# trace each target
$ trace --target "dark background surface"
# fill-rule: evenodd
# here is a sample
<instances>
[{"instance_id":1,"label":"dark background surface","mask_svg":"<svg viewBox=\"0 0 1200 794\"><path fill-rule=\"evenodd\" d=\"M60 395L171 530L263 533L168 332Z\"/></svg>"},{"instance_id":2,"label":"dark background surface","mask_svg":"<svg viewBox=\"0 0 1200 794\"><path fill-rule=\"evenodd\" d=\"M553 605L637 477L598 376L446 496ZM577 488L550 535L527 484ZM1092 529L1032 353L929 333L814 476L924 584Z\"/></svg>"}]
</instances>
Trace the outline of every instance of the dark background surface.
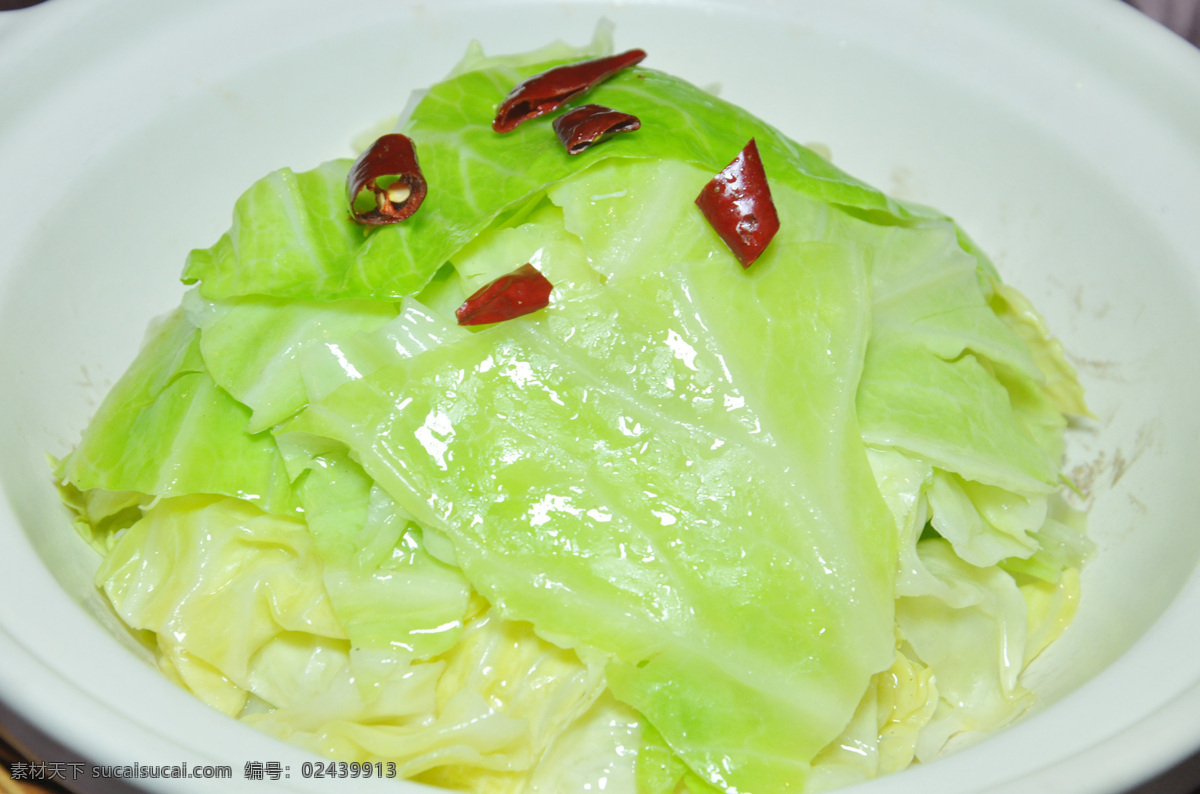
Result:
<instances>
[{"instance_id":1,"label":"dark background surface","mask_svg":"<svg viewBox=\"0 0 1200 794\"><path fill-rule=\"evenodd\" d=\"M1196 0L1126 0L1132 5L1166 26L1194 44L1200 46L1200 2Z\"/></svg>"}]
</instances>

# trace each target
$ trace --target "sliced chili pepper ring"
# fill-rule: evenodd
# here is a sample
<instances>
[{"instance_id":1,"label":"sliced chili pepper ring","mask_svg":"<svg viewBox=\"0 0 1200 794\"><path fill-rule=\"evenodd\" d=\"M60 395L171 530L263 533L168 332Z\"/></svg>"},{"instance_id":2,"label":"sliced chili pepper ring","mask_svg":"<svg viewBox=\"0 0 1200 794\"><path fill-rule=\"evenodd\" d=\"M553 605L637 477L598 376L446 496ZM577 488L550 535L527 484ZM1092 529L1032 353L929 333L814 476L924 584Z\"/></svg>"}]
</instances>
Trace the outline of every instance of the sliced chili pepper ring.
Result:
<instances>
[{"instance_id":1,"label":"sliced chili pepper ring","mask_svg":"<svg viewBox=\"0 0 1200 794\"><path fill-rule=\"evenodd\" d=\"M569 154L576 155L593 145L602 141L617 133L633 131L640 128L640 121L636 116L595 104L587 104L576 108L555 119L553 123L553 128Z\"/></svg>"},{"instance_id":2,"label":"sliced chili pepper ring","mask_svg":"<svg viewBox=\"0 0 1200 794\"><path fill-rule=\"evenodd\" d=\"M513 271L489 283L471 295L455 312L458 324L463 326L480 325L504 321L531 313L547 306L553 286L532 264L525 264Z\"/></svg>"},{"instance_id":3,"label":"sliced chili pepper ring","mask_svg":"<svg viewBox=\"0 0 1200 794\"><path fill-rule=\"evenodd\" d=\"M705 185L695 202L711 225L745 269L758 259L779 229L779 220L755 140L752 138L732 162Z\"/></svg>"},{"instance_id":4,"label":"sliced chili pepper ring","mask_svg":"<svg viewBox=\"0 0 1200 794\"><path fill-rule=\"evenodd\" d=\"M587 60L550 69L520 83L513 88L499 107L492 126L495 131L501 133L510 132L523 122L552 112L571 99L623 69L635 65L646 57L646 52L638 48L606 57Z\"/></svg>"},{"instance_id":5,"label":"sliced chili pepper ring","mask_svg":"<svg viewBox=\"0 0 1200 794\"><path fill-rule=\"evenodd\" d=\"M391 224L405 220L417 212L427 193L427 185L419 166L414 145L411 139L401 134L388 134L379 138L354 162L347 176L347 192L352 215L358 223L371 226ZM376 207L370 210L355 208L361 194L368 190L374 193Z\"/></svg>"}]
</instances>

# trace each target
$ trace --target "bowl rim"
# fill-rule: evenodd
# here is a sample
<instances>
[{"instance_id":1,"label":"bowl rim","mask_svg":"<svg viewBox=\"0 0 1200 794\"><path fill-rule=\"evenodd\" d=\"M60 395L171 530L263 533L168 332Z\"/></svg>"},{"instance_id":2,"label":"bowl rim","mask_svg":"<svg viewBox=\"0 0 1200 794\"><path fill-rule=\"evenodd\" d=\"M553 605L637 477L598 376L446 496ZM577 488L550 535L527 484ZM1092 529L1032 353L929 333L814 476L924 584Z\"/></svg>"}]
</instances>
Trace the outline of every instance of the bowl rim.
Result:
<instances>
[{"instance_id":1,"label":"bowl rim","mask_svg":"<svg viewBox=\"0 0 1200 794\"><path fill-rule=\"evenodd\" d=\"M80 687L26 645L19 630L0 622L0 721L6 709L25 723L16 739L32 747L50 746L80 754L92 763L121 758L129 751L124 736L136 736L147 753L159 757L203 757L202 750L160 733ZM1164 771L1200 748L1200 674L1198 670L1191 686L1178 692L1176 698L1152 713L1122 727L1104 742L986 789L995 793L1025 791L1033 783L1069 785L1104 774L1112 785L1097 783L1093 791L1114 791ZM1108 37L1147 57L1147 72L1120 77L1132 86L1165 75L1187 88L1190 96L1200 96L1200 51L1118 0L1100 3L1066 0L1044 14L1063 30L1074 24L1085 33L1083 47L1100 47ZM0 57L0 73L90 13L101 13L121 6L120 0L106 0L93 11L63 2L52 2L0 16L0 41L17 44L7 57ZM1040 7L1036 0L1007 3L990 0L980 6L1020 26L1021 15ZM735 0L666 1L645 0L645 5L704 6L746 6L766 12L775 5L768 0L740 4ZM257 741L274 741L276 758L302 759L310 756L240 725L229 728ZM1165 631L1187 623L1180 597L1158 621ZM5 494L0 494L0 522L17 514ZM1200 578L1194 572L1185 589L1200 603ZM55 582L47 570L29 573L35 586ZM27 560L39 554L28 544L15 550L18 557ZM442 0L446 6L470 6L474 0ZM99 733L84 726L103 724L109 728ZM1084 696L1082 687L1061 702ZM60 592L53 596L60 604L71 599ZM958 753L967 759L975 748ZM1145 635L1125 657L1146 641ZM596 6L601 4L582 0L583 5ZM225 760L210 759L209 763L229 763ZM97 636L106 633L97 625Z\"/></svg>"}]
</instances>

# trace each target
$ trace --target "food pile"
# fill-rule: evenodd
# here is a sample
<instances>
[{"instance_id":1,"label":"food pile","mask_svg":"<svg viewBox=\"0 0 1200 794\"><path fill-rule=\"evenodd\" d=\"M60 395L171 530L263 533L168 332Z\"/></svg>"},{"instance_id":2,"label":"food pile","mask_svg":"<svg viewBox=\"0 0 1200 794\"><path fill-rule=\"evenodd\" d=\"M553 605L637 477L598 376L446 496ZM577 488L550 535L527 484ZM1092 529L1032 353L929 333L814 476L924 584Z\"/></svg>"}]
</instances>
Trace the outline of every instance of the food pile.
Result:
<instances>
[{"instance_id":1,"label":"food pile","mask_svg":"<svg viewBox=\"0 0 1200 794\"><path fill-rule=\"evenodd\" d=\"M216 709L349 766L353 776L397 776L473 791L779 792L821 790L905 768L1018 717L1032 702L1019 675L1072 618L1087 542L1059 475L1068 416L1087 413L1074 373L1037 313L950 218L864 185L745 111L679 79L644 66L641 49L613 55L604 35L582 50L559 44L517 57L485 57L477 49L358 158L268 174L238 199L230 231L187 259L183 305L160 321L57 473L81 532L104 555L96 580L122 619L153 649L163 671Z\"/></svg>"}]
</instances>

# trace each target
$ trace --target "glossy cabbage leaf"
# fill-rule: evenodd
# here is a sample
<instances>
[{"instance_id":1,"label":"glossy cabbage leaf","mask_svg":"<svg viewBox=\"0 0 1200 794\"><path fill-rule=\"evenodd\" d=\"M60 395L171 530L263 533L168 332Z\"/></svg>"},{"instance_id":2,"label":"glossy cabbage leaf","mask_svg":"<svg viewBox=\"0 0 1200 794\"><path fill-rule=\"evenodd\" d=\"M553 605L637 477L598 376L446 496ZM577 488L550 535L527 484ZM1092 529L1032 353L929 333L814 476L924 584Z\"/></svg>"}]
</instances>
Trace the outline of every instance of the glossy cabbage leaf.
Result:
<instances>
[{"instance_id":1,"label":"glossy cabbage leaf","mask_svg":"<svg viewBox=\"0 0 1200 794\"><path fill-rule=\"evenodd\" d=\"M402 130L415 141L425 178L432 187L419 212L405 221L366 234L349 219L344 196L349 160L333 161L299 175L285 168L259 181L237 201L232 228L211 248L193 251L184 272L185 283L201 282L201 292L209 300L255 294L310 300L368 299L393 300L419 291L445 262L498 219L537 199L549 187L598 162L612 158L681 161L716 173L754 136L771 179L824 202L881 213L899 222L915 221L926 213L905 207L846 174L745 111L679 79L651 69L637 68L620 73L588 93L588 99L639 116L643 125L636 135L619 137L589 151L587 158L572 158L558 145L548 117L525 124L510 134L498 135L490 128L496 105L516 83L555 64L506 62L487 69L466 71L430 88Z\"/></svg>"},{"instance_id":2,"label":"glossy cabbage leaf","mask_svg":"<svg viewBox=\"0 0 1200 794\"><path fill-rule=\"evenodd\" d=\"M266 514L244 501L220 497L187 496L160 500L121 537L97 573L97 582L128 626L150 633L166 672L210 705L274 735L344 760L396 762L401 775L448 783L488 785L492 791L523 791L529 776L548 792L564 781L585 782L611 772L632 778L632 762L621 752L638 741L637 716L602 696L604 689L602 665L545 642L525 627L481 612L478 603L459 610L459 629L435 637L440 646L428 662L414 663L402 615L391 617L396 643L369 643L390 629L349 610L350 638L342 629L346 607L327 595L321 575L332 555L316 551L337 541L323 533L312 536L300 520ZM358 558L389 555L378 535L356 551ZM410 544L396 543L405 559L394 571L417 565ZM609 749L589 747L587 766L575 766L583 754L580 742L605 741ZM396 590L377 580L380 610Z\"/></svg>"},{"instance_id":3,"label":"glossy cabbage leaf","mask_svg":"<svg viewBox=\"0 0 1200 794\"><path fill-rule=\"evenodd\" d=\"M939 701L935 672L898 648L893 666L874 677L847 728L814 759L814 772L807 790L818 792L862 782L907 768L913 762L919 738L936 711Z\"/></svg>"},{"instance_id":4,"label":"glossy cabbage leaf","mask_svg":"<svg viewBox=\"0 0 1200 794\"><path fill-rule=\"evenodd\" d=\"M270 433L247 433L250 412L215 383L203 365L197 330L179 308L153 329L143 350L104 400L75 450L62 461L57 472L62 481L82 491L136 492L159 497L193 494L215 494L243 498L273 513L289 513L297 507L283 459Z\"/></svg>"},{"instance_id":5,"label":"glossy cabbage leaf","mask_svg":"<svg viewBox=\"0 0 1200 794\"><path fill-rule=\"evenodd\" d=\"M253 411L247 429L251 434L266 430L295 414L308 403L298 360L306 350L320 346L330 346L356 333L375 330L397 316L397 306L391 302L351 301L324 303L300 302L251 297L219 302L206 301L193 290L185 295L184 302L189 318L200 330L200 349L206 369L219 386Z\"/></svg>"},{"instance_id":6,"label":"glossy cabbage leaf","mask_svg":"<svg viewBox=\"0 0 1200 794\"><path fill-rule=\"evenodd\" d=\"M302 701L322 691L329 668L346 649L345 635L333 613L321 582L320 563L311 552L311 540L303 521L267 514L245 501L223 497L192 495L160 500L122 536L97 572L97 581L123 620L132 628L154 632L165 660L188 687L216 708L237 715L244 706L250 693L276 706Z\"/></svg>"},{"instance_id":7,"label":"glossy cabbage leaf","mask_svg":"<svg viewBox=\"0 0 1200 794\"><path fill-rule=\"evenodd\" d=\"M979 568L960 560L946 541L934 539L921 542L918 550L926 567L947 586L943 595L902 598L897 601L896 621L901 634L924 663L935 671L939 701L929 725L916 742L916 757L924 762L933 759L953 736L970 740L1011 722L1030 706L1034 697L1020 684L1019 677L1025 663L1027 605L1013 577L997 567Z\"/></svg>"},{"instance_id":8,"label":"glossy cabbage leaf","mask_svg":"<svg viewBox=\"0 0 1200 794\"><path fill-rule=\"evenodd\" d=\"M386 761L396 764L396 775L459 789L503 792L524 790L532 771L546 762L541 774L553 780L554 744L585 722L604 690L602 669L537 637L526 625L509 622L485 611L469 620L451 652L425 663L400 666L367 693L345 674L334 680L322 696L293 706L245 715L243 719L257 728L324 755L350 761ZM561 779L580 779L566 770L558 769Z\"/></svg>"},{"instance_id":9,"label":"glossy cabbage leaf","mask_svg":"<svg viewBox=\"0 0 1200 794\"><path fill-rule=\"evenodd\" d=\"M1065 422L1041 394L1043 376L1022 338L994 313L979 285L976 260L962 249L952 223L933 219L913 227L874 224L830 205L796 197L789 220L803 239L838 243L862 252L868 266L871 307L871 336L856 399L864 440L875 446L896 448L969 478L1017 490L1047 492L1059 487L1057 464ZM689 258L692 247L710 245L711 231L691 228L696 212L690 200L709 177L685 164L632 161L601 164L550 189L549 198L563 209L565 227L581 239L589 264L605 278L649 270L669 272L674 262Z\"/></svg>"},{"instance_id":10,"label":"glossy cabbage leaf","mask_svg":"<svg viewBox=\"0 0 1200 794\"><path fill-rule=\"evenodd\" d=\"M298 486L299 496L334 614L356 649L383 649L421 660L443 653L455 644L467 615L472 590L460 571L431 557L421 541L422 532L344 453L314 457Z\"/></svg>"},{"instance_id":11,"label":"glossy cabbage leaf","mask_svg":"<svg viewBox=\"0 0 1200 794\"><path fill-rule=\"evenodd\" d=\"M392 365L338 389L293 420L287 431L323 435L345 442L370 475L417 520L450 536L467 579L507 617L532 622L539 632L569 646L596 647L611 655L607 680L616 697L638 708L700 777L725 788L771 791L804 777L809 761L849 721L871 676L891 664L894 530L875 489L854 417L853 400L868 332L866 268L856 248L805 241L805 225L794 223L775 256L764 256L747 278L700 216L692 216L681 238L695 243L686 260L655 262L671 274L627 272L600 291ZM807 199L784 190L777 199L782 213L802 214Z\"/></svg>"}]
</instances>

